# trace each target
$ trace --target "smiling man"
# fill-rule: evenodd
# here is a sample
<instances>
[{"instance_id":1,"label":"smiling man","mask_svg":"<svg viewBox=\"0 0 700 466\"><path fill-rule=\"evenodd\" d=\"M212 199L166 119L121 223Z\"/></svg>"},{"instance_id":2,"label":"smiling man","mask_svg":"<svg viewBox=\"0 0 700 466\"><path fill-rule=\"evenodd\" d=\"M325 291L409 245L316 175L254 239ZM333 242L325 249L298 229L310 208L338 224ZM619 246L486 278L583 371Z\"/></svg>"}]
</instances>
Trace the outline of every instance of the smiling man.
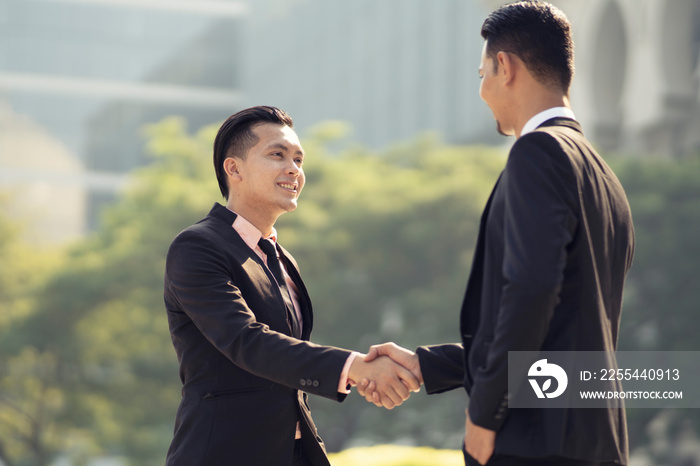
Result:
<instances>
[{"instance_id":1,"label":"smiling man","mask_svg":"<svg viewBox=\"0 0 700 466\"><path fill-rule=\"evenodd\" d=\"M214 142L214 165L220 189L227 201L225 207L217 203L203 220L181 232L171 244L166 261L164 298L172 340L180 366L182 397L175 423L175 431L166 462L167 466L207 466L294 465L329 466L325 450L309 412L307 392L342 402L354 380L374 380L388 409L400 404L420 385L416 377L387 357L366 364L363 355L339 348L319 346L309 342L313 321L311 303L294 258L278 244L274 224L281 214L295 210L305 181L303 166L305 154L288 115L275 107L253 107L235 114L223 123Z\"/></svg>"}]
</instances>

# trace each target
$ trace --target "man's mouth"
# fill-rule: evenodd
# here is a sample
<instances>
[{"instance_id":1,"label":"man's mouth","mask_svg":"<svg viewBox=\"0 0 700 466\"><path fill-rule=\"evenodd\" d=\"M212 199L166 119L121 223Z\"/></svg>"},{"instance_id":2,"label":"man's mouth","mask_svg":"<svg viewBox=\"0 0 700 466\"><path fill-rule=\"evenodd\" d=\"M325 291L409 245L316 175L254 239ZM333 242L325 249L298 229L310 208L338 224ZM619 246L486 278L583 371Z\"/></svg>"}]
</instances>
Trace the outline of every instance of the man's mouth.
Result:
<instances>
[{"instance_id":1,"label":"man's mouth","mask_svg":"<svg viewBox=\"0 0 700 466\"><path fill-rule=\"evenodd\" d=\"M294 183L287 183L281 182L283 183L278 183L279 186L287 190L295 192L297 191L297 187L298 185Z\"/></svg>"}]
</instances>

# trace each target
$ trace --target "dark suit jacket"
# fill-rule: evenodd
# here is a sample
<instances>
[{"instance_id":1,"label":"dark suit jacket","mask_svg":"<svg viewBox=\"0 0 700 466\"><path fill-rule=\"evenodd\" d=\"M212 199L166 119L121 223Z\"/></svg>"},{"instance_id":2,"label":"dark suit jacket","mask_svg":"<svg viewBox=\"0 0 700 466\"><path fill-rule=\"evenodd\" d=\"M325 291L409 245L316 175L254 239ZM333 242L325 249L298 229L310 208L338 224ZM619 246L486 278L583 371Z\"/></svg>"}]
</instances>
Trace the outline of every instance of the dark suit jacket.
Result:
<instances>
[{"instance_id":1,"label":"dark suit jacket","mask_svg":"<svg viewBox=\"0 0 700 466\"><path fill-rule=\"evenodd\" d=\"M464 386L470 396L469 414L475 424L498 431L495 453L528 457L555 455L593 461L616 461L626 465L628 454L625 412L621 409L508 409L507 351L614 351L617 343L624 280L632 261L634 245L633 223L626 196L616 176L585 139L578 123L570 119L556 118L518 139L512 147L506 166L495 186L482 217L479 235L461 314L462 345L445 345L419 348L418 352L428 394Z\"/></svg>"},{"instance_id":2,"label":"dark suit jacket","mask_svg":"<svg viewBox=\"0 0 700 466\"><path fill-rule=\"evenodd\" d=\"M302 340L292 338L281 293L270 272L254 251L250 249L232 227L236 215L217 203L206 218L180 233L171 244L166 261L164 296L171 335L180 366L180 377L183 383L182 400L177 413L174 437L167 456L167 466L215 466L290 465L293 452L296 422L301 421L302 437L305 453L314 465L329 465L323 444L310 415L306 392L342 401L337 391L340 375L350 351L308 343L313 324L311 303L294 258L282 249L280 257L298 288L303 324Z\"/></svg>"}]
</instances>

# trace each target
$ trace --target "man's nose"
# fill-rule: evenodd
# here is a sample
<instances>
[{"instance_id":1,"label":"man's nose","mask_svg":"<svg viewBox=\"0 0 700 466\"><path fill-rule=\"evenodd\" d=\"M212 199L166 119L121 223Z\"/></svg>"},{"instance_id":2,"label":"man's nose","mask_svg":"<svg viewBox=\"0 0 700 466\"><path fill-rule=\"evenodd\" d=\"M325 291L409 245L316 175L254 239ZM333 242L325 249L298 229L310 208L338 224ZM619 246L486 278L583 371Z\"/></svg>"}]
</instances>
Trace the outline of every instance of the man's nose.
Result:
<instances>
[{"instance_id":1,"label":"man's nose","mask_svg":"<svg viewBox=\"0 0 700 466\"><path fill-rule=\"evenodd\" d=\"M288 168L288 173L297 176L300 174L301 170L301 166L295 161L291 161Z\"/></svg>"}]
</instances>

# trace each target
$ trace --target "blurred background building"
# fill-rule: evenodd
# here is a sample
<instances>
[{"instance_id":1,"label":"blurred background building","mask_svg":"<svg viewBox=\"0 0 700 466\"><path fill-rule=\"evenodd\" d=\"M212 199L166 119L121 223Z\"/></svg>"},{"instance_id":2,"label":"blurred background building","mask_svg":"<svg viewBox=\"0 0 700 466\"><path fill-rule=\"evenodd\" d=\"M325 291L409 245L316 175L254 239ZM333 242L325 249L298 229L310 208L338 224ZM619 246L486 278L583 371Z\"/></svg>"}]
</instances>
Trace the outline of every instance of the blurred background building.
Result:
<instances>
[{"instance_id":1,"label":"blurred background building","mask_svg":"<svg viewBox=\"0 0 700 466\"><path fill-rule=\"evenodd\" d=\"M145 162L140 127L169 115L183 115L194 128L222 119L241 106L240 78L241 24L248 10L239 2L209 1L35 0L0 0L0 102L2 106L0 154L0 189L9 186L15 203L29 219L45 218L47 210L62 220L42 229L44 241L61 241L77 237L97 223L100 206L113 197L124 181L126 172ZM51 151L37 143L31 144L27 131L14 131L19 126L33 128L33 133L54 141ZM76 203L63 197L66 183L83 192L84 202ZM41 199L26 194L39 178L46 197ZM79 222L69 225L68 218L79 218Z\"/></svg>"},{"instance_id":2,"label":"blurred background building","mask_svg":"<svg viewBox=\"0 0 700 466\"><path fill-rule=\"evenodd\" d=\"M183 115L192 130L219 121L245 106L263 104L277 105L292 114L300 135L323 120L344 120L353 128L352 140L376 149L432 131L450 143L500 143L490 113L478 96L478 65L482 44L478 28L489 10L505 2L492 0L237 0L0 0L0 189L14 193L17 208L30 218L48 219L47 210L59 220L42 227L44 240L61 241L76 237L98 224L100 207L114 197L129 170L146 162L140 128L169 115ZM698 58L700 51L700 0L556 0L575 26L577 69L572 96L574 109L591 139L606 152L634 152L660 156L681 156L700 147L700 103L698 87ZM69 201L63 191L69 184L81 201ZM45 198L30 196L40 181Z\"/></svg>"},{"instance_id":3,"label":"blurred background building","mask_svg":"<svg viewBox=\"0 0 700 466\"><path fill-rule=\"evenodd\" d=\"M386 1L306 0L279 2L267 1L251 2L244 87L248 103L273 102L288 110L302 129L323 120L333 119L348 121L354 130L353 139L376 149L396 141L408 140L423 132L436 131L449 142L495 141L492 119L478 95L478 67L481 50L479 27L486 13L479 1L449 0L390 0ZM271 6L283 4L287 7L281 10Z\"/></svg>"},{"instance_id":4,"label":"blurred background building","mask_svg":"<svg viewBox=\"0 0 700 466\"><path fill-rule=\"evenodd\" d=\"M605 151L631 152L666 157L680 157L700 149L700 67L700 0L588 0L584 2L573 0L558 0L557 4L566 12L573 24L576 47L576 74L572 100L577 115L584 123L593 140Z\"/></svg>"}]
</instances>

